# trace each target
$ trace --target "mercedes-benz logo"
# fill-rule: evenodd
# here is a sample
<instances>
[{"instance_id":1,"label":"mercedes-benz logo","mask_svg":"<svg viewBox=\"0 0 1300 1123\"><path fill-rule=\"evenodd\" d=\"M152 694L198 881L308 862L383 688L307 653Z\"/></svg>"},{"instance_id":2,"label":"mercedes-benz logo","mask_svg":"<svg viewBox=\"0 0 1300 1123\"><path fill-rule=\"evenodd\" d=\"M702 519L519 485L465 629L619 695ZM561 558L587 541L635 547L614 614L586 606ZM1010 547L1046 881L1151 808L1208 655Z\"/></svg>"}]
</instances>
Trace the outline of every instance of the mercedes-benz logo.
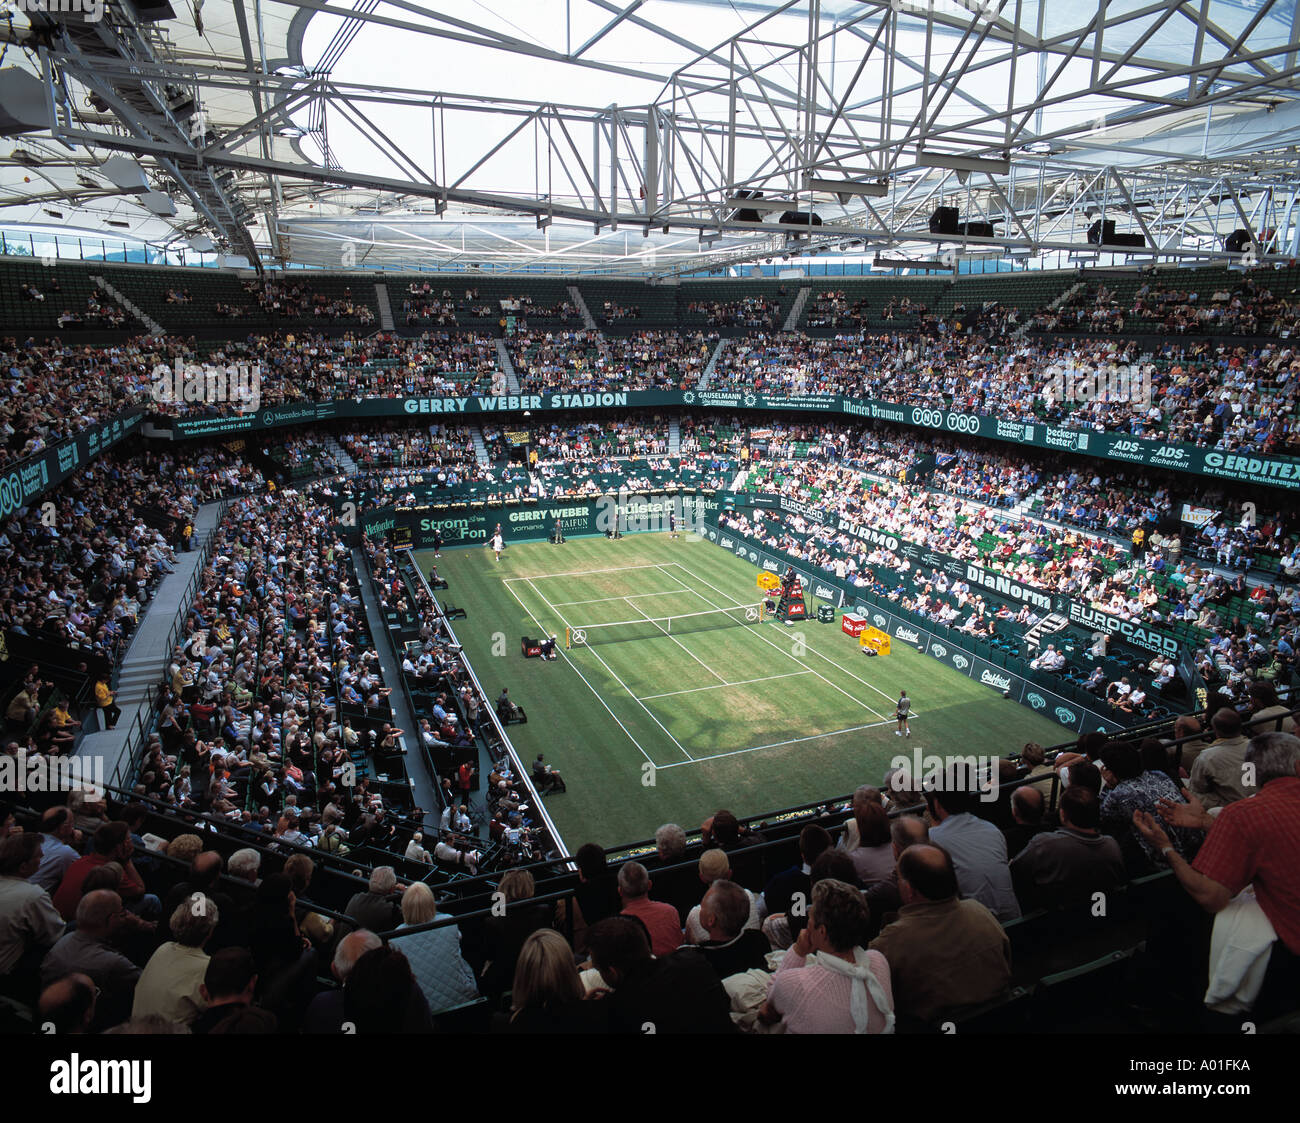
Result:
<instances>
[{"instance_id":1,"label":"mercedes-benz logo","mask_svg":"<svg viewBox=\"0 0 1300 1123\"><path fill-rule=\"evenodd\" d=\"M751 621L757 620L759 616L759 612L757 608L753 606L751 606L746 609L745 614L746 620Z\"/></svg>"},{"instance_id":2,"label":"mercedes-benz logo","mask_svg":"<svg viewBox=\"0 0 1300 1123\"><path fill-rule=\"evenodd\" d=\"M587 636L585 630L581 629L576 629L571 634L571 642L576 645L581 644L585 644L587 640Z\"/></svg>"}]
</instances>

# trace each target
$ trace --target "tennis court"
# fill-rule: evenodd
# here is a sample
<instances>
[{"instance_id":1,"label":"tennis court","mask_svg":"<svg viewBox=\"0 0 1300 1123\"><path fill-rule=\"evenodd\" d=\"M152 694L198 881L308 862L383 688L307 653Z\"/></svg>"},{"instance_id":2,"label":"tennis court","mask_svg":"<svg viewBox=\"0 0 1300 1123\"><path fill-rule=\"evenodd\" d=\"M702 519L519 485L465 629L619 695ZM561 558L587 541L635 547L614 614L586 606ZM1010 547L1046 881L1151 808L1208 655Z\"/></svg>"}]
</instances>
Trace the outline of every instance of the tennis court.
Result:
<instances>
[{"instance_id":1,"label":"tennis court","mask_svg":"<svg viewBox=\"0 0 1300 1123\"><path fill-rule=\"evenodd\" d=\"M761 595L755 584L747 604L679 561L504 579L505 586L539 625L567 643L566 657L646 759L657 768L682 767L726 755L737 755L838 738L885 724L893 701L863 677L808 649L805 622L795 631L764 618ZM802 710L790 702L813 689L823 696L816 713ZM693 731L685 745L673 731ZM734 715L737 720L718 721L718 715Z\"/></svg>"},{"instance_id":2,"label":"tennis court","mask_svg":"<svg viewBox=\"0 0 1300 1123\"><path fill-rule=\"evenodd\" d=\"M446 598L469 614L455 627L485 689L494 696L504 685L529 714L529 722L509 732L523 759L542 752L566 777L567 794L548 797L547 809L572 847L588 840L611 844L652 833L664 821L696 824L721 806L744 816L848 792L861 783L878 784L896 754L959 752L1003 755L1031 740L1054 744L1069 736L1060 726L901 644L889 656L869 658L835 625L809 620L788 627L759 614L758 568L698 538L643 533L612 542L603 538L571 539L560 547L541 542L509 546L499 563L481 546L446 550L436 566L450 584ZM558 660L522 659L520 638L557 635ZM912 739L895 737L894 701L903 687L913 699ZM416 556L426 573L434 558L427 551Z\"/></svg>"}]
</instances>

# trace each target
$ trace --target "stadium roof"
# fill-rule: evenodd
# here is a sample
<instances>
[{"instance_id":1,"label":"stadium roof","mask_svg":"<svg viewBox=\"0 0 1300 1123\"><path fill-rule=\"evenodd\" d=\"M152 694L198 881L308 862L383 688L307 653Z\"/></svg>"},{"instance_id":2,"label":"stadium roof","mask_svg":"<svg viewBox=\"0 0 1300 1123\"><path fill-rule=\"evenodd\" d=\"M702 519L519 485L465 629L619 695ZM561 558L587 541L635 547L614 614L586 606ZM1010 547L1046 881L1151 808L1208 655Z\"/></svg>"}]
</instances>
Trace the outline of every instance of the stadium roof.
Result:
<instances>
[{"instance_id":1,"label":"stadium roof","mask_svg":"<svg viewBox=\"0 0 1300 1123\"><path fill-rule=\"evenodd\" d=\"M1300 134L1300 23L1296 0L790 0L424 0L50 0L26 0L1 32L9 77L0 94L12 147L0 157L4 226L61 225L261 260L331 266L513 269L665 275L824 251L952 263L960 252L1031 260L1099 252L1086 233L1099 220L1144 240L1120 255L1132 261L1222 259L1230 234L1243 229L1260 256L1294 256ZM962 222L990 224L957 234L929 229L937 206L956 207Z\"/></svg>"}]
</instances>

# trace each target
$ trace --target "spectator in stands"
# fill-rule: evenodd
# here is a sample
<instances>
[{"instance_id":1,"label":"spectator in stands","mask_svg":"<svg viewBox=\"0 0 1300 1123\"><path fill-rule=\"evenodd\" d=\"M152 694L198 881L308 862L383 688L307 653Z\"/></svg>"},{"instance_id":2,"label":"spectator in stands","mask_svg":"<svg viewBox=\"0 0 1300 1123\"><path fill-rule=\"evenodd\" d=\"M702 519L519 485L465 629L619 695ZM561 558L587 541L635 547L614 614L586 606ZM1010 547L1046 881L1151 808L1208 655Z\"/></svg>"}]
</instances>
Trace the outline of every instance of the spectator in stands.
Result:
<instances>
[{"instance_id":1,"label":"spectator in stands","mask_svg":"<svg viewBox=\"0 0 1300 1123\"><path fill-rule=\"evenodd\" d=\"M890 967L891 983L900 1027L928 1026L961 1008L986 1002L1005 992L1011 978L1010 941L994 915L978 900L958 898L958 879L950 856L937 845L910 845L900 856L898 866L899 888L903 904L897 917L868 947L883 954Z\"/></svg>"},{"instance_id":2,"label":"spectator in stands","mask_svg":"<svg viewBox=\"0 0 1300 1123\"><path fill-rule=\"evenodd\" d=\"M1189 788L1206 808L1221 807L1255 793L1256 787L1243 767L1249 742L1242 732L1242 719L1236 710L1224 706L1213 715L1212 726L1217 737L1205 750L1198 754L1190 772Z\"/></svg>"},{"instance_id":3,"label":"spectator in stands","mask_svg":"<svg viewBox=\"0 0 1300 1123\"><path fill-rule=\"evenodd\" d=\"M169 927L174 939L162 944L150 958L137 982L132 1010L132 1019L155 1015L187 1025L191 1025L207 1006L201 989L209 958L204 949L220 918L215 904L199 893L177 906L170 918Z\"/></svg>"},{"instance_id":4,"label":"spectator in stands","mask_svg":"<svg viewBox=\"0 0 1300 1123\"><path fill-rule=\"evenodd\" d=\"M890 877L894 869L895 857L892 851L889 828L889 817L882 805L880 791L874 787L862 786L855 791L853 799L853 818L847 823L839 847L848 853L858 873L858 883L865 889Z\"/></svg>"},{"instance_id":5,"label":"spectator in stands","mask_svg":"<svg viewBox=\"0 0 1300 1123\"><path fill-rule=\"evenodd\" d=\"M870 923L869 909L859 889L834 879L824 879L813 889L808 923L772 978L768 999L758 1017L768 1025L780 1021L789 1033L893 1033L895 1021L889 964L879 951L869 951L864 947Z\"/></svg>"},{"instance_id":6,"label":"spectator in stands","mask_svg":"<svg viewBox=\"0 0 1300 1123\"><path fill-rule=\"evenodd\" d=\"M426 864L432 864L433 859L429 852L422 845L423 836L422 832L415 832L408 843L404 854L406 861L422 862Z\"/></svg>"},{"instance_id":7,"label":"spectator in stands","mask_svg":"<svg viewBox=\"0 0 1300 1123\"><path fill-rule=\"evenodd\" d=\"M1137 810L1134 821L1143 838L1160 852L1192 899L1210 914L1219 914L1247 886L1253 887L1256 901L1278 937L1268 974L1282 983L1274 988L1265 980L1266 994L1280 993L1287 1010L1294 1009L1300 952L1300 867L1294 860L1300 841L1300 738L1272 732L1253 737L1245 759L1254 766L1259 790L1255 797L1230 802L1214 817L1194 799L1185 804L1161 803L1159 817L1169 826L1201 828L1210 832L1190 865L1177 851L1163 826L1151 815Z\"/></svg>"},{"instance_id":8,"label":"spectator in stands","mask_svg":"<svg viewBox=\"0 0 1300 1123\"><path fill-rule=\"evenodd\" d=\"M603 848L593 843L585 843L575 854L579 883L574 891L571 903L574 909L573 926L575 951L585 949L585 931L607 917L617 915L622 907L616 879L610 874ZM567 902L561 902L560 920L564 920L563 909Z\"/></svg>"},{"instance_id":9,"label":"spectator in stands","mask_svg":"<svg viewBox=\"0 0 1300 1123\"><path fill-rule=\"evenodd\" d=\"M394 895L399 886L392 866L379 866L372 869L367 890L353 895L345 908L345 915L360 927L380 932L388 932L396 928L401 918L400 905Z\"/></svg>"},{"instance_id":10,"label":"spectator in stands","mask_svg":"<svg viewBox=\"0 0 1300 1123\"><path fill-rule=\"evenodd\" d=\"M97 677L94 688L94 695L96 706L100 709L103 716L106 730L114 730L121 713L121 708L115 705L114 697L109 684L109 675L105 673Z\"/></svg>"},{"instance_id":11,"label":"spectator in stands","mask_svg":"<svg viewBox=\"0 0 1300 1123\"><path fill-rule=\"evenodd\" d=\"M227 872L230 877L256 886L259 881L258 875L261 864L261 854L254 848L242 848L232 853L227 862Z\"/></svg>"},{"instance_id":12,"label":"spectator in stands","mask_svg":"<svg viewBox=\"0 0 1300 1123\"><path fill-rule=\"evenodd\" d=\"M99 1027L114 1025L130 1016L135 988L141 973L140 968L113 946L125 910L117 893L105 889L87 892L78 905L75 918L76 928L61 937L41 962L41 985L47 988L67 975L80 974L90 977L98 990L96 1007Z\"/></svg>"},{"instance_id":13,"label":"spectator in stands","mask_svg":"<svg viewBox=\"0 0 1300 1123\"><path fill-rule=\"evenodd\" d=\"M360 955L348 976L349 984L343 988L344 1021L349 1022L354 1032L360 1035L387 1035L410 1032L411 1011L420 1002L421 988L411 964L398 945L382 945Z\"/></svg>"},{"instance_id":14,"label":"spectator in stands","mask_svg":"<svg viewBox=\"0 0 1300 1123\"><path fill-rule=\"evenodd\" d=\"M929 829L924 818L917 815L905 815L893 819L890 826L891 848L895 858L895 870L888 879L878 882L865 892L864 896L870 912L870 923L868 938L874 938L896 915L903 903L897 872L897 858L909 847L927 842L929 837Z\"/></svg>"},{"instance_id":15,"label":"spectator in stands","mask_svg":"<svg viewBox=\"0 0 1300 1123\"><path fill-rule=\"evenodd\" d=\"M558 932L546 928L530 933L520 950L513 977L510 1014L505 1028L508 1032L542 1034L601 1033L608 1027L607 1006L603 1001L588 1000L571 948Z\"/></svg>"},{"instance_id":16,"label":"spectator in stands","mask_svg":"<svg viewBox=\"0 0 1300 1123\"><path fill-rule=\"evenodd\" d=\"M47 952L64 933L65 924L46 891L29 881L39 868L42 860L43 836L32 833L12 834L0 841L0 993L21 996L26 1001L36 998L34 983L38 966Z\"/></svg>"},{"instance_id":17,"label":"spectator in stands","mask_svg":"<svg viewBox=\"0 0 1300 1123\"><path fill-rule=\"evenodd\" d=\"M649 895L652 885L648 872L639 862L628 861L620 867L617 880L621 904L621 915L634 917L644 923L651 939L652 953L660 957L667 956L682 945L683 938L681 923L676 908L664 902L651 900Z\"/></svg>"},{"instance_id":18,"label":"spectator in stands","mask_svg":"<svg viewBox=\"0 0 1300 1123\"><path fill-rule=\"evenodd\" d=\"M1290 707L1280 704L1274 684L1266 682L1256 682L1250 686L1250 712L1247 719L1252 722L1251 729L1252 735L1273 731L1295 734L1295 722L1290 716ZM1270 725L1265 719L1274 719Z\"/></svg>"},{"instance_id":19,"label":"spectator in stands","mask_svg":"<svg viewBox=\"0 0 1300 1123\"><path fill-rule=\"evenodd\" d=\"M42 991L37 1006L37 1020L40 1025L53 1027L53 1032L58 1035L88 1035L96 1023L97 989L95 982L87 975L73 973L53 982Z\"/></svg>"},{"instance_id":20,"label":"spectator in stands","mask_svg":"<svg viewBox=\"0 0 1300 1123\"><path fill-rule=\"evenodd\" d=\"M347 1020L345 994L352 971L358 960L368 952L382 947L383 943L375 933L365 929L360 929L343 936L336 945L330 971L340 984L337 989L324 991L314 997L304 1016L303 1033L340 1035ZM419 988L415 986L407 996L408 1006L400 1031L404 1033L428 1033L433 1029L427 1002Z\"/></svg>"},{"instance_id":21,"label":"spectator in stands","mask_svg":"<svg viewBox=\"0 0 1300 1123\"><path fill-rule=\"evenodd\" d=\"M1163 771L1145 769L1138 749L1126 742L1110 742L1103 751L1101 769L1105 785L1101 806L1101 828L1118 842L1130 877L1145 876L1164 868L1165 864L1158 851L1147 842L1135 825L1134 814L1139 811L1155 815L1161 803L1185 803L1179 788ZM1201 841L1200 832L1171 826L1167 832L1173 845L1186 860L1194 857Z\"/></svg>"},{"instance_id":22,"label":"spectator in stands","mask_svg":"<svg viewBox=\"0 0 1300 1123\"><path fill-rule=\"evenodd\" d=\"M773 947L788 948L806 924L807 905L811 898L811 872L813 863L832 846L831 836L824 828L816 824L810 824L801 830L798 843L801 862L778 873L768 883L761 896L760 911L766 914L761 930ZM798 904L798 916L791 912Z\"/></svg>"},{"instance_id":23,"label":"spectator in stands","mask_svg":"<svg viewBox=\"0 0 1300 1123\"><path fill-rule=\"evenodd\" d=\"M552 906L536 903L528 905L536 890L534 877L529 871L513 869L502 875L497 892L501 895L497 899L507 907L504 915L492 915L484 921L482 934L485 953L485 960L480 980L480 988L486 996L497 998L509 988L521 948L533 932L550 926L554 913Z\"/></svg>"},{"instance_id":24,"label":"spectator in stands","mask_svg":"<svg viewBox=\"0 0 1300 1123\"><path fill-rule=\"evenodd\" d=\"M41 866L31 878L32 883L52 894L56 891L68 867L81 856L74 845L80 838L80 833L76 830L73 814L65 807L57 806L45 809L41 818L41 834L43 841Z\"/></svg>"},{"instance_id":25,"label":"spectator in stands","mask_svg":"<svg viewBox=\"0 0 1300 1123\"><path fill-rule=\"evenodd\" d=\"M752 968L766 969L766 957L771 948L766 938L752 923L753 897L748 891L724 878L713 882L699 907L699 922L706 938L695 943L721 979Z\"/></svg>"},{"instance_id":26,"label":"spectator in stands","mask_svg":"<svg viewBox=\"0 0 1300 1123\"><path fill-rule=\"evenodd\" d=\"M477 1000L479 993L473 971L461 955L460 946L461 934L458 926L453 924L405 934L394 942L410 962L411 970L434 1015ZM418 882L406 888L401 901L402 923L398 930L407 930L436 921L450 921L452 916L437 911L435 897L428 885Z\"/></svg>"},{"instance_id":27,"label":"spectator in stands","mask_svg":"<svg viewBox=\"0 0 1300 1123\"><path fill-rule=\"evenodd\" d=\"M244 948L228 948L215 952L210 958L199 990L207 1008L190 1025L193 1034L216 1034L263 1035L277 1033L277 1019L273 1013L253 1004L258 980L257 970L252 954Z\"/></svg>"},{"instance_id":28,"label":"spectator in stands","mask_svg":"<svg viewBox=\"0 0 1300 1123\"><path fill-rule=\"evenodd\" d=\"M729 1015L730 1001L719 979L699 950L688 946L661 957L654 957L645 925L633 916L616 916L603 919L587 933L592 965L613 993L602 999L608 1008L611 1031L618 1033L698 1034L734 1032L734 1026Z\"/></svg>"},{"instance_id":29,"label":"spectator in stands","mask_svg":"<svg viewBox=\"0 0 1300 1123\"><path fill-rule=\"evenodd\" d=\"M1061 823L1059 830L1036 835L1010 864L1013 883L1023 911L1069 905L1089 900L1096 893L1109 893L1125 880L1125 866L1118 842L1100 832L1100 802L1095 794L1084 788L1070 787L1062 794L1058 807Z\"/></svg>"},{"instance_id":30,"label":"spectator in stands","mask_svg":"<svg viewBox=\"0 0 1300 1123\"><path fill-rule=\"evenodd\" d=\"M113 860L122 866L124 873L120 891L125 907L145 919L154 919L161 914L161 902L156 895L146 892L146 886L131 860L134 849L127 824L123 822L111 822L99 827L92 840L93 852L75 861L68 866L53 898L55 906L66 920L72 919L81 896L82 883L90 871Z\"/></svg>"},{"instance_id":31,"label":"spectator in stands","mask_svg":"<svg viewBox=\"0 0 1300 1123\"><path fill-rule=\"evenodd\" d=\"M946 771L941 785L926 791L925 796L933 826L930 831L930 841L947 852L955 869L962 896L980 901L1002 922L1020 917L1021 910L1015 895L1008 865L1006 839L997 827L973 814L978 798L974 790L974 778L964 765L952 765Z\"/></svg>"},{"instance_id":32,"label":"spectator in stands","mask_svg":"<svg viewBox=\"0 0 1300 1123\"><path fill-rule=\"evenodd\" d=\"M1041 791L1035 786L1020 786L1013 791L1010 802L1011 824L1003 829L1007 844L1008 859L1013 861L1033 839L1049 828L1045 822L1046 802Z\"/></svg>"}]
</instances>

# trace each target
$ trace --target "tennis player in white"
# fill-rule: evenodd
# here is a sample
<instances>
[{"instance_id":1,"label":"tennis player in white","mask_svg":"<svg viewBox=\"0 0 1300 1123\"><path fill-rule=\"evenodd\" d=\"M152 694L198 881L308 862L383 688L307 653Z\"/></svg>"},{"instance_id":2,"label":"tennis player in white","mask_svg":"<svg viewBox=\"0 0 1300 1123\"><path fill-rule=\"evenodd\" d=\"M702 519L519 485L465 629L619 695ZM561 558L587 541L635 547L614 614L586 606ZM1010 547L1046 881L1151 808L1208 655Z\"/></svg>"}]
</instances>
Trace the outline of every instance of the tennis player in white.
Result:
<instances>
[{"instance_id":1,"label":"tennis player in white","mask_svg":"<svg viewBox=\"0 0 1300 1123\"><path fill-rule=\"evenodd\" d=\"M494 551L495 559L499 563L501 553L504 548L504 543L502 534L498 525L497 529L494 533L491 542L491 549Z\"/></svg>"},{"instance_id":2,"label":"tennis player in white","mask_svg":"<svg viewBox=\"0 0 1300 1123\"><path fill-rule=\"evenodd\" d=\"M910 736L909 720L911 703L905 690L901 690L896 705L896 717L897 723L896 736Z\"/></svg>"}]
</instances>

